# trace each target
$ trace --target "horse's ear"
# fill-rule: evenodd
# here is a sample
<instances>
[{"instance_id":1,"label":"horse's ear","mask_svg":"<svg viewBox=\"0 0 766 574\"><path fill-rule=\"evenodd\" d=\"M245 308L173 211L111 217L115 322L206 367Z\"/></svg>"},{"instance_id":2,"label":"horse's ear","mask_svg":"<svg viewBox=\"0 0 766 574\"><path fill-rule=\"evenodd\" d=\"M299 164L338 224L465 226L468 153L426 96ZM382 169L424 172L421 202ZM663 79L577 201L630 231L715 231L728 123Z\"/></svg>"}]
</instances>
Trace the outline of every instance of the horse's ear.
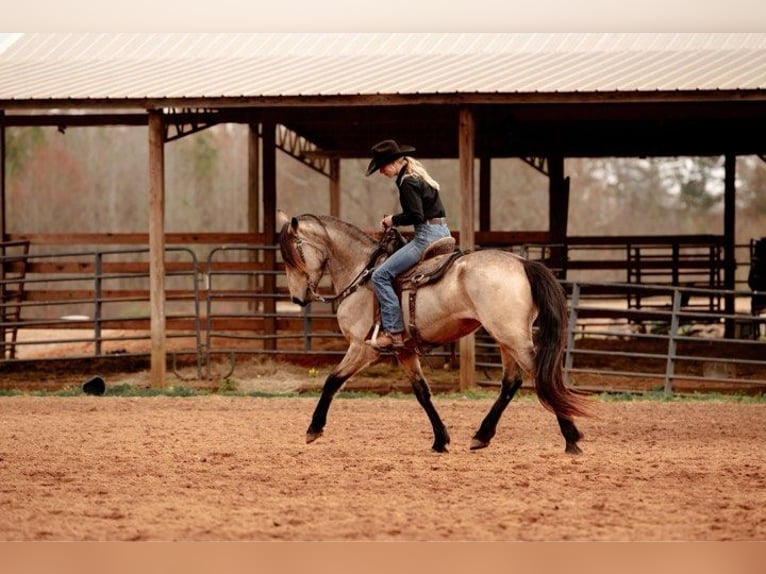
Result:
<instances>
[{"instance_id":1,"label":"horse's ear","mask_svg":"<svg viewBox=\"0 0 766 574\"><path fill-rule=\"evenodd\" d=\"M285 212L280 209L277 212L277 220L279 227L285 226L283 225L287 223L290 221L290 220L288 216Z\"/></svg>"}]
</instances>

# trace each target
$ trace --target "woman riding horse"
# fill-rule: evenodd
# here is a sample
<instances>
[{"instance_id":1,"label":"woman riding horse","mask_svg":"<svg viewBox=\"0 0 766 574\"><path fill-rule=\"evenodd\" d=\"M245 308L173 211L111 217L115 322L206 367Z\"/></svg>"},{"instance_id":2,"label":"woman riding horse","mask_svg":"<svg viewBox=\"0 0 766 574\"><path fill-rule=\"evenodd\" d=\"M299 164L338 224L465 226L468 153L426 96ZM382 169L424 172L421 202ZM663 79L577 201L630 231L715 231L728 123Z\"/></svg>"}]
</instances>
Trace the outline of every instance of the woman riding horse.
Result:
<instances>
[{"instance_id":1,"label":"woman riding horse","mask_svg":"<svg viewBox=\"0 0 766 574\"><path fill-rule=\"evenodd\" d=\"M428 246L438 239L450 236L444 207L439 196L439 183L431 177L421 163L407 154L415 151L414 147L406 145L399 146L395 140L387 139L372 146L372 157L366 173L367 177L376 171L389 178L396 180L402 212L392 215L385 215L380 222L384 230L393 227L414 225L414 238L390 256L373 272L372 281L380 306L382 333L365 342L379 350L400 349L404 347L404 327L400 303L394 285L395 278L417 263Z\"/></svg>"}]
</instances>

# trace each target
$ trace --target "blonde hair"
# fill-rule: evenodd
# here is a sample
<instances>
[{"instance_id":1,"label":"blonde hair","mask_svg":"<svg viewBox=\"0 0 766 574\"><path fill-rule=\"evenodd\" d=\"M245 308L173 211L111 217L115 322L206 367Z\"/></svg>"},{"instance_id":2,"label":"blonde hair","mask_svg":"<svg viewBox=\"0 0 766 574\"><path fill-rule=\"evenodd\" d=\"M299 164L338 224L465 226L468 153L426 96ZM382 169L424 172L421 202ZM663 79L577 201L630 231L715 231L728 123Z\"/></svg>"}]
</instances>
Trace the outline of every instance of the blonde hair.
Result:
<instances>
[{"instance_id":1,"label":"blonde hair","mask_svg":"<svg viewBox=\"0 0 766 574\"><path fill-rule=\"evenodd\" d=\"M413 176L421 178L438 191L440 187L439 183L429 174L421 162L414 158L405 155L404 159L406 163L405 173L404 177Z\"/></svg>"}]
</instances>

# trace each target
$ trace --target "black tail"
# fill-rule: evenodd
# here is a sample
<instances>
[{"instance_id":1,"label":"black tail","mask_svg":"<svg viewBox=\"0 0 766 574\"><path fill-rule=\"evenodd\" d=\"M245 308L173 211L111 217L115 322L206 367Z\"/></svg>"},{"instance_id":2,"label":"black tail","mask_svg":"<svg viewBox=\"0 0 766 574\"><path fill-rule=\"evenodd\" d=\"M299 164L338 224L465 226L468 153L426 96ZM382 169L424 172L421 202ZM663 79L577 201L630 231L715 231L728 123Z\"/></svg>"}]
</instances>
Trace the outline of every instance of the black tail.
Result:
<instances>
[{"instance_id":1,"label":"black tail","mask_svg":"<svg viewBox=\"0 0 766 574\"><path fill-rule=\"evenodd\" d=\"M535 358L535 387L540 402L558 416L570 420L576 416L590 416L584 397L567 388L564 383L563 356L567 332L567 302L565 292L550 269L541 262L524 260L524 268L531 287L533 300L538 310L537 324L538 330L535 342L536 353Z\"/></svg>"}]
</instances>

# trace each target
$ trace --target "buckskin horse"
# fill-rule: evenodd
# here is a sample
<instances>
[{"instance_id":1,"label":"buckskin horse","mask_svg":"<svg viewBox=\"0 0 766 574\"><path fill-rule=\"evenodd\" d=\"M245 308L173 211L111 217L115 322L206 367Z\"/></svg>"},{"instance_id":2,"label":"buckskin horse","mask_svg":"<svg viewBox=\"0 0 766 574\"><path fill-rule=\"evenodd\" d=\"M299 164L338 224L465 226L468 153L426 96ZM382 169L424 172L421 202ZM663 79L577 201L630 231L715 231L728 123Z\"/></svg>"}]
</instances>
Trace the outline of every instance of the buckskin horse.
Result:
<instances>
[{"instance_id":1,"label":"buckskin horse","mask_svg":"<svg viewBox=\"0 0 766 574\"><path fill-rule=\"evenodd\" d=\"M581 454L578 441L583 437L572 418L590 415L585 397L565 386L563 372L563 352L566 339L567 305L565 293L550 269L540 262L526 259L502 249L480 249L455 255L445 253L419 263L415 270L404 274L421 280L416 297L402 298L410 345L395 353L411 384L415 395L430 420L434 434L433 451L447 452L450 436L432 401L430 389L420 365L419 354L426 348L449 344L483 326L498 344L502 362L501 391L472 438L470 449L486 448L495 434L498 421L520 387L523 375L534 379L536 393L542 405L555 415L566 444L565 453ZM387 255L385 240L378 241L354 225L331 216L306 214L291 218L279 209L278 222L281 226L279 244L286 270L287 286L293 302L303 307L315 299L326 300L318 292L319 281L327 273L335 293L328 298L339 301L336 320L349 345L342 360L326 378L306 435L307 444L323 435L332 398L348 379L379 360L383 354L364 341L374 331L377 302L368 279L377 259ZM423 282L420 267L448 257L451 263L435 282Z\"/></svg>"}]
</instances>

